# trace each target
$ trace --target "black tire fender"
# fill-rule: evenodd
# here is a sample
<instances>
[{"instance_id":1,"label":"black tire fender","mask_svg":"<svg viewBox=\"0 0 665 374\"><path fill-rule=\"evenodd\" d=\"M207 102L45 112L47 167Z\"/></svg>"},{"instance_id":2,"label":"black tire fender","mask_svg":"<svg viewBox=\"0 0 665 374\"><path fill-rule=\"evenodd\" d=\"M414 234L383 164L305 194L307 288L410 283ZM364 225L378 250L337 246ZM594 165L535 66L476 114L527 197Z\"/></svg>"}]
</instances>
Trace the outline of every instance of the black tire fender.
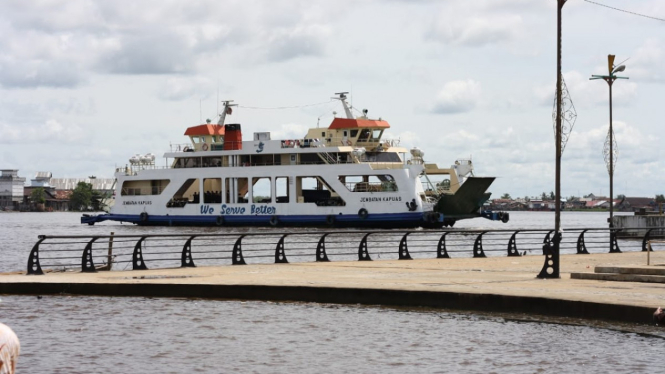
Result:
<instances>
[{"instance_id":1,"label":"black tire fender","mask_svg":"<svg viewBox=\"0 0 665 374\"><path fill-rule=\"evenodd\" d=\"M362 219L366 219L368 215L368 213L367 209L363 208L361 208L358 212L358 216Z\"/></svg>"}]
</instances>

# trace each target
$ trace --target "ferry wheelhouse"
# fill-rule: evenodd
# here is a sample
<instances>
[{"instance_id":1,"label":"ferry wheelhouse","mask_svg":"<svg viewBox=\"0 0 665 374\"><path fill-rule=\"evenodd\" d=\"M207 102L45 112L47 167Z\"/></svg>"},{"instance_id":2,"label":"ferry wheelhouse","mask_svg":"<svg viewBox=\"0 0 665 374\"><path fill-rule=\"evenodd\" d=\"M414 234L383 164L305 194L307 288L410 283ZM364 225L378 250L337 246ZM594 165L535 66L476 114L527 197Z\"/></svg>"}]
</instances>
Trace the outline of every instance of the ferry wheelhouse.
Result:
<instances>
[{"instance_id":1,"label":"ferry wheelhouse","mask_svg":"<svg viewBox=\"0 0 665 374\"><path fill-rule=\"evenodd\" d=\"M191 142L175 146L163 156L172 161L166 169L155 166L154 155L133 156L127 166L115 169L116 189L110 213L94 216L83 215L81 222L91 224L108 220L147 225L323 226L346 227L439 227L453 224L455 220L481 216L481 206L490 196L486 191L494 178L473 177L473 166L470 160L457 161L449 170L424 162L422 150L401 148L399 141L383 139L383 132L391 126L385 120L367 118L367 111L355 118L346 100L346 93L338 93L335 98L341 102L346 118L336 117L327 128L311 128L303 138L273 140L269 132L254 132L252 140L243 141L241 124L225 123L236 104L226 100L217 125L210 122L189 128L184 132ZM445 175L447 183L433 183L430 178L436 175Z\"/></svg>"}]
</instances>

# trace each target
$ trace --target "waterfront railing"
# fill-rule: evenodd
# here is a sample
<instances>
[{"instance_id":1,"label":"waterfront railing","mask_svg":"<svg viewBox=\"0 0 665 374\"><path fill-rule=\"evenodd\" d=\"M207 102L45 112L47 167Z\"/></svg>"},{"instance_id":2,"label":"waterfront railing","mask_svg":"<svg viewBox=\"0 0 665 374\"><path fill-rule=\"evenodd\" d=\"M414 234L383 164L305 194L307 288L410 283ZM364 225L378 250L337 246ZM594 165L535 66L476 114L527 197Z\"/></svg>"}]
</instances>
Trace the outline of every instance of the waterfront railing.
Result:
<instances>
[{"instance_id":1,"label":"waterfront railing","mask_svg":"<svg viewBox=\"0 0 665 374\"><path fill-rule=\"evenodd\" d=\"M46 271L72 271L93 272L103 270L145 270L149 268L162 268L272 263L346 261L354 260L363 261L394 259L435 258L444 259L471 256L475 258L506 256L545 255L544 269L557 266L558 256L552 256L554 248L554 230L532 229L506 229L500 230L481 229L403 230L366 231L361 230L296 232L194 233L172 234L122 235L68 236L40 235L29 255L26 273L32 275L42 274ZM638 229L622 228L577 228L563 230L558 253L581 254L630 251L650 251L649 241L665 238L665 227L647 227Z\"/></svg>"}]
</instances>

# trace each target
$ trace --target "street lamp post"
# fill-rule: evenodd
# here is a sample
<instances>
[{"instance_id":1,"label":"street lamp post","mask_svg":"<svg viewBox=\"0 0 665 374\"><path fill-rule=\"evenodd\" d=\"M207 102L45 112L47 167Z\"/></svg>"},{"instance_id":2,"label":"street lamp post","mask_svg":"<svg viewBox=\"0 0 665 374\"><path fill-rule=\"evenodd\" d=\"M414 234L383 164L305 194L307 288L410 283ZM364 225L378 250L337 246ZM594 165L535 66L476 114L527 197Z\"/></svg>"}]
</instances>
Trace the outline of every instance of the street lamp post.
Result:
<instances>
[{"instance_id":1,"label":"street lamp post","mask_svg":"<svg viewBox=\"0 0 665 374\"><path fill-rule=\"evenodd\" d=\"M613 195L613 179L614 165L616 161L616 148L613 130L612 109L612 88L613 84L616 79L628 79L628 77L620 77L613 74L626 70L625 69L625 65L614 66L615 55L608 55L608 75L592 75L591 80L603 79L608 83L609 89L609 131L604 149L605 159L608 169L609 174L610 204L610 210L609 225L611 229L613 226L613 206L614 202Z\"/></svg>"}]
</instances>

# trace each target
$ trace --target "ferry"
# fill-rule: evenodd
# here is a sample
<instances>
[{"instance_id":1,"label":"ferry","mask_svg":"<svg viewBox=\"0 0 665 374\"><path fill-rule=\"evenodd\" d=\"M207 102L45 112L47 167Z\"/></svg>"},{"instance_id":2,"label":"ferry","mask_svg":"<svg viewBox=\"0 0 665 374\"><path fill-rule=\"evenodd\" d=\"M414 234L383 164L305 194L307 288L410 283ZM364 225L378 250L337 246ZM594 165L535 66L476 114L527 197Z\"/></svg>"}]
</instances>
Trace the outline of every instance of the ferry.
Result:
<instances>
[{"instance_id":1,"label":"ferry","mask_svg":"<svg viewBox=\"0 0 665 374\"><path fill-rule=\"evenodd\" d=\"M368 118L366 109L358 116L354 116L345 91L333 97L341 103L345 116L335 117L327 128L311 128L302 139L271 139L271 132L255 132L252 140L243 140L241 124L225 122L236 106L231 99L225 102L217 124L209 120L204 124L187 128L184 135L190 138L188 144L173 145L164 155L167 167L158 167L152 154L132 156L128 165L115 169L116 186L110 209L106 214L82 216L81 223L90 225L109 220L143 225L296 226L410 228L437 228L453 225L457 220L480 217L507 222L509 213L482 211L483 204L491 197L487 190L495 178L474 176L472 160L458 160L449 168L440 168L437 164L425 162L423 151L416 147L409 149L400 146L400 140L383 139L383 133L391 127L386 120Z\"/></svg>"}]
</instances>

